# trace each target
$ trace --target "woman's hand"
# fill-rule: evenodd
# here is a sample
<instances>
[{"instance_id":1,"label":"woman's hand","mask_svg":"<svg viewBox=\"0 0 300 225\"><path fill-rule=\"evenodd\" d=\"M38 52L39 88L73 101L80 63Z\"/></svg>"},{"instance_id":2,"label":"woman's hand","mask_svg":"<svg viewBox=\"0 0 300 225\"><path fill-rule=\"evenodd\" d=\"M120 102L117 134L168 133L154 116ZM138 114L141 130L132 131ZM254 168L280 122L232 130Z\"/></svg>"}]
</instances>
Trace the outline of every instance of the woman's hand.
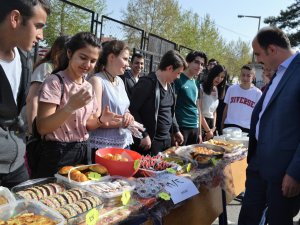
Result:
<instances>
[{"instance_id":1,"label":"woman's hand","mask_svg":"<svg viewBox=\"0 0 300 225\"><path fill-rule=\"evenodd\" d=\"M134 117L128 112L126 112L123 117L123 119L122 126L126 128L127 127L134 122Z\"/></svg>"},{"instance_id":2,"label":"woman's hand","mask_svg":"<svg viewBox=\"0 0 300 225\"><path fill-rule=\"evenodd\" d=\"M206 140L204 141L207 141L213 138L214 136L213 132L211 129L208 133L207 131L204 139Z\"/></svg>"},{"instance_id":3,"label":"woman's hand","mask_svg":"<svg viewBox=\"0 0 300 225\"><path fill-rule=\"evenodd\" d=\"M120 124L122 122L123 118L123 116L121 115L116 114L112 112L109 110L109 106L106 106L104 110L103 110L101 115L100 115L98 119L100 124L103 124L107 126L109 123L113 123Z\"/></svg>"},{"instance_id":4,"label":"woman's hand","mask_svg":"<svg viewBox=\"0 0 300 225\"><path fill-rule=\"evenodd\" d=\"M91 89L87 86L83 86L77 93L74 93L74 90L75 86L72 86L70 92L70 96L71 96L68 101L64 108L66 110L64 111L72 112L72 113L78 109L82 108L83 107L89 103L92 99L93 97Z\"/></svg>"}]
</instances>

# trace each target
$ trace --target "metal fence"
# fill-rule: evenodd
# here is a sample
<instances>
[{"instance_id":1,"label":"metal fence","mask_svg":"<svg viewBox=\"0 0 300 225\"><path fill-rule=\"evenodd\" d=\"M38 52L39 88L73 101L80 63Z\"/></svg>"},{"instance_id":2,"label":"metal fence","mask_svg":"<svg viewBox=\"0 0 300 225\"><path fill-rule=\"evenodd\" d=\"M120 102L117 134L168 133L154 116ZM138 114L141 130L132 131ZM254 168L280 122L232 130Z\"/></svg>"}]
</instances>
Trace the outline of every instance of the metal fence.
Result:
<instances>
[{"instance_id":1,"label":"metal fence","mask_svg":"<svg viewBox=\"0 0 300 225\"><path fill-rule=\"evenodd\" d=\"M114 19L106 16L102 16L101 19L100 39L101 41L105 40L114 39L122 40L128 44L130 48L139 48L143 49L143 45L144 30Z\"/></svg>"}]
</instances>

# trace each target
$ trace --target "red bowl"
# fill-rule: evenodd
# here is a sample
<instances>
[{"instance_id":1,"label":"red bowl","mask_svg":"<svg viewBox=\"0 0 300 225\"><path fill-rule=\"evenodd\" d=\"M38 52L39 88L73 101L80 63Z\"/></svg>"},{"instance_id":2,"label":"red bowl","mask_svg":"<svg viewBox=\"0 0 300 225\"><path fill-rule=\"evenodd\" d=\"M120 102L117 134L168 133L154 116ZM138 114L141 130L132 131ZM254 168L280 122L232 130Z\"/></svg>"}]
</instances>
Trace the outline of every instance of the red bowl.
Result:
<instances>
[{"instance_id":1,"label":"red bowl","mask_svg":"<svg viewBox=\"0 0 300 225\"><path fill-rule=\"evenodd\" d=\"M98 163L106 167L110 175L117 175L125 177L132 177L138 170L140 166L139 163L137 169L134 169L134 164L135 160L140 160L142 156L138 153L134 151L125 149L117 148L104 148L102 149L98 149L96 152L95 159L96 163ZM119 161L107 159L102 157L110 153L113 154L120 154L124 153L125 152L134 160L124 161Z\"/></svg>"}]
</instances>

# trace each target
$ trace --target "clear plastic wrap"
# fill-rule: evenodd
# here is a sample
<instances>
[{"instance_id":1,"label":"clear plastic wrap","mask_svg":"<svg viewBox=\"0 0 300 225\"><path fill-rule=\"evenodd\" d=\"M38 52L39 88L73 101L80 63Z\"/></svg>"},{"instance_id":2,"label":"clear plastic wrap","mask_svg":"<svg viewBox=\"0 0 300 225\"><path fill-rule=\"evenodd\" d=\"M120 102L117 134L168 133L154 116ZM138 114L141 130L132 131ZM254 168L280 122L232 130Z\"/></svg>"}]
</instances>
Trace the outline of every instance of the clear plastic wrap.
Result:
<instances>
[{"instance_id":1,"label":"clear plastic wrap","mask_svg":"<svg viewBox=\"0 0 300 225\"><path fill-rule=\"evenodd\" d=\"M18 200L13 204L8 204L1 206L0 207L0 220L6 221L11 218L16 216L25 214L26 213L32 213L35 215L41 215L47 217L53 221L55 222L55 224L61 225L65 224L66 221L65 221L64 217L57 212L50 208L44 205L39 202L30 200Z\"/></svg>"},{"instance_id":2,"label":"clear plastic wrap","mask_svg":"<svg viewBox=\"0 0 300 225\"><path fill-rule=\"evenodd\" d=\"M132 192L134 190L135 186L135 182L126 178L119 176L112 176L104 178L99 182L96 182L92 184L84 186L85 189L101 197L107 207L109 204L110 206L115 205L121 203L121 198L124 191L128 191Z\"/></svg>"},{"instance_id":3,"label":"clear plastic wrap","mask_svg":"<svg viewBox=\"0 0 300 225\"><path fill-rule=\"evenodd\" d=\"M54 183L58 184L64 188L65 190L69 190L73 188L77 188L81 190L82 191L82 195L79 200L74 200L74 194L70 195L71 194L65 195L63 197L65 200L62 200L65 202L67 200L72 200L72 202L71 203L67 202L63 205L59 206L53 204L51 208L56 211L61 210L59 209L64 208L68 205L71 205L67 207L74 207L74 204L84 198L94 197L99 198L94 194L84 189L72 184L59 181L55 178L43 178L41 179L36 179L27 181L19 185L12 188L12 192L16 194L18 198L23 198L24 196L19 195L16 193L24 191L23 192L29 188L31 188L42 185L49 185ZM75 207L74 210L76 211L76 215L72 215L70 212L70 216L63 215L67 219L67 224L78 224L86 221L86 214L88 213L90 209L94 208L99 211L99 210L103 208L103 203L101 199L98 200L101 201L97 203L93 202L94 205L87 203L87 205L83 206L82 210L85 209L83 212L78 213ZM52 198L52 200L55 194L51 193L49 197L43 198L39 200L42 201L47 198ZM59 198L55 198L57 199L61 199L61 197ZM57 200L54 201L57 203Z\"/></svg>"},{"instance_id":4,"label":"clear plastic wrap","mask_svg":"<svg viewBox=\"0 0 300 225\"><path fill-rule=\"evenodd\" d=\"M11 205L15 204L16 200L13 194L10 192L8 188L0 186L0 206L4 205L5 204L11 204Z\"/></svg>"}]
</instances>

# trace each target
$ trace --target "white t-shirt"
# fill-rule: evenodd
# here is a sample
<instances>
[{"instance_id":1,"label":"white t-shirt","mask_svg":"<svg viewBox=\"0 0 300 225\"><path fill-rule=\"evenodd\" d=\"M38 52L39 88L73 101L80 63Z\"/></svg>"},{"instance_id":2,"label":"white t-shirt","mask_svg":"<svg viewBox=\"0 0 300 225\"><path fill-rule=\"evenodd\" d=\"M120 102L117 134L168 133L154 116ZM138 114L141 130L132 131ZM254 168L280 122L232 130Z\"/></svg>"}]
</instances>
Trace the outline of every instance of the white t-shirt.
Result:
<instances>
[{"instance_id":1,"label":"white t-shirt","mask_svg":"<svg viewBox=\"0 0 300 225\"><path fill-rule=\"evenodd\" d=\"M21 61L18 49L16 48L14 48L14 52L15 56L13 60L8 62L0 59L0 64L5 72L7 78L10 84L15 101L17 104L17 98L20 82L21 77L22 67Z\"/></svg>"},{"instance_id":2,"label":"white t-shirt","mask_svg":"<svg viewBox=\"0 0 300 225\"><path fill-rule=\"evenodd\" d=\"M214 88L214 91L209 95L206 94L203 90L202 84L200 87L201 91L202 99L202 114L205 118L209 118L213 119L214 118L214 114L218 106L219 102L218 97L218 93L217 88Z\"/></svg>"},{"instance_id":3,"label":"white t-shirt","mask_svg":"<svg viewBox=\"0 0 300 225\"><path fill-rule=\"evenodd\" d=\"M251 114L256 104L260 98L262 94L262 93L259 89L254 86L246 90L241 88L239 84L235 84L228 88L224 101L227 104L228 108L227 112L227 116L224 122L226 124L234 124L240 126L244 128L250 129Z\"/></svg>"},{"instance_id":4,"label":"white t-shirt","mask_svg":"<svg viewBox=\"0 0 300 225\"><path fill-rule=\"evenodd\" d=\"M42 83L46 78L47 77L52 73L53 69L53 65L51 63L45 62L36 67L33 72L31 78L31 82L40 82Z\"/></svg>"}]
</instances>

